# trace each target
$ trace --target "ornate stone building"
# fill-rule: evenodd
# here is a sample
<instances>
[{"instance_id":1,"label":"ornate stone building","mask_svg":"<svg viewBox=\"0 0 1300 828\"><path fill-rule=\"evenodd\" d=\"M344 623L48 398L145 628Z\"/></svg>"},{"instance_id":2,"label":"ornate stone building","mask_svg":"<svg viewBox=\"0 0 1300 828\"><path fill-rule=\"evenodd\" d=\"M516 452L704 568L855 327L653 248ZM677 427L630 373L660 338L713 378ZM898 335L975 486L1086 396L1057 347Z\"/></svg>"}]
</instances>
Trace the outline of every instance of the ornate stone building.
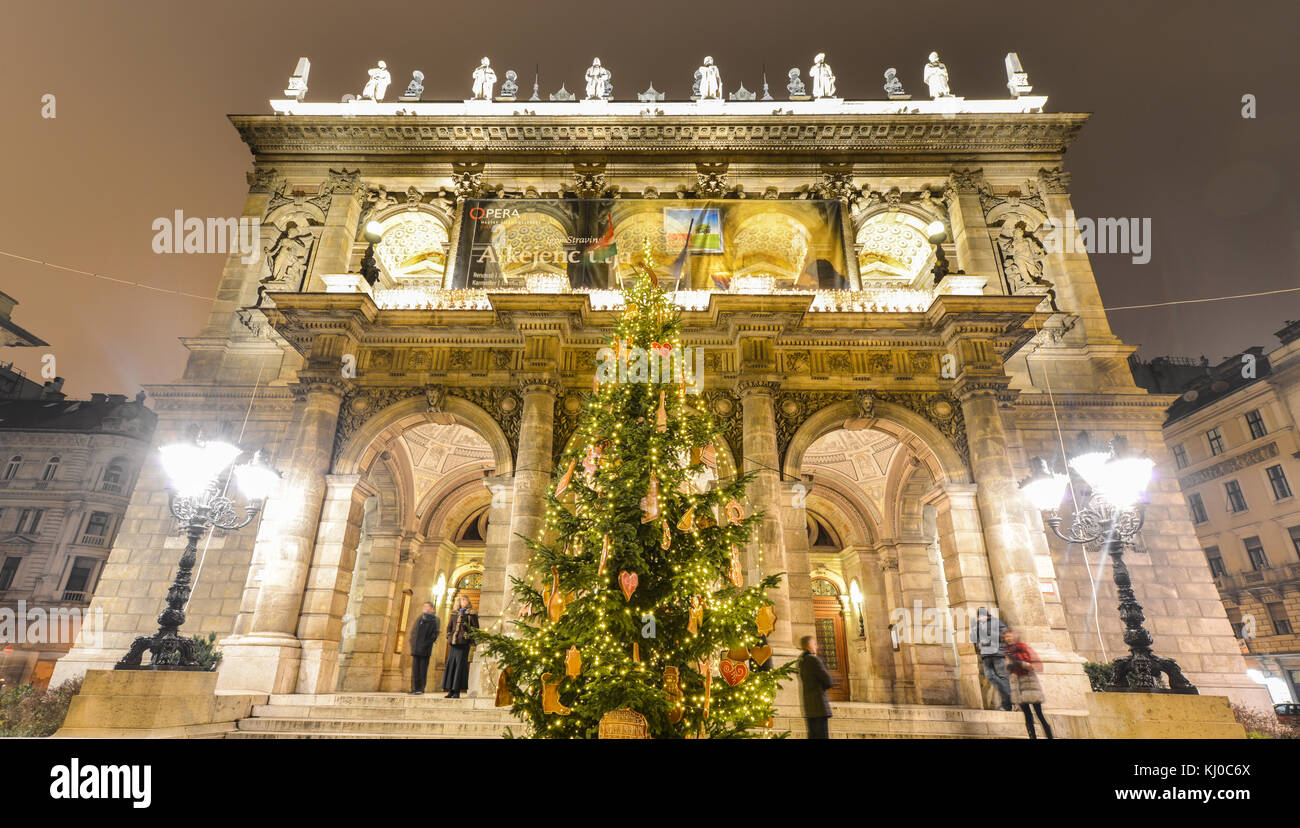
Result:
<instances>
[{"instance_id":1,"label":"ornate stone building","mask_svg":"<svg viewBox=\"0 0 1300 828\"><path fill-rule=\"evenodd\" d=\"M1277 701L1300 701L1300 529L1300 507L1293 488L1300 480L1300 441L1297 437L1297 412L1300 408L1300 323L1292 321L1276 334L1282 344L1267 355L1257 346L1214 365L1170 358L1134 363L1135 376L1145 388L1176 395L1163 430L1195 530L1248 666L1272 680Z\"/></svg>"},{"instance_id":2,"label":"ornate stone building","mask_svg":"<svg viewBox=\"0 0 1300 828\"><path fill-rule=\"evenodd\" d=\"M10 687L29 683L44 689L59 658L68 652L81 628L89 621L86 640L96 640L103 631L94 614L87 616L91 596L125 514L133 485L150 447L155 417L139 398L129 402L124 395L93 394L89 400L66 400L61 377L39 384L10 365L0 365L0 686ZM4 345L36 347L47 344L10 321L10 311L16 302L0 292L0 327L8 337Z\"/></svg>"},{"instance_id":3,"label":"ornate stone building","mask_svg":"<svg viewBox=\"0 0 1300 828\"><path fill-rule=\"evenodd\" d=\"M231 116L254 158L243 216L263 220L265 261L228 260L207 325L189 340L185 376L148 389L157 402L159 443L179 437L192 422L211 432L244 428L244 446L268 446L286 482L255 527L215 538L192 600L186 630L223 636L220 688L270 693L400 690L408 679L404 639L423 599L469 590L487 627L514 619L508 579L525 574L527 537L542 531L544 494L622 300L617 289L629 256L648 247L661 277L678 290L689 347L702 349L701 392L723 431L718 473L754 472L749 506L766 515L746 561L747 574L787 572L777 596L776 653L789 658L802 634L822 636L849 701L984 707L976 656L963 635L913 636L898 611L964 613L995 606L1044 656L1049 708L1082 711L1088 689L1081 662L1124 653L1113 587L1084 553L1054 544L1017 489L1031 455L1060 456L1063 434L1124 435L1160 462L1144 529L1146 554L1129 562L1160 649L1175 656L1204 694L1251 695L1251 685L1173 476L1160 431L1167 400L1137 388L1125 362L1132 349L1111 333L1086 254L1044 251L1045 222L1072 209L1063 156L1088 116L1044 111L1045 97L996 101L806 101L373 103L272 102L277 114ZM94 599L112 621L103 647L81 646L59 664L60 675L111 666L137 633L151 631L179 544L156 471L146 468ZM369 223L377 233L374 282L361 277ZM493 686L492 666L477 663L479 695Z\"/></svg>"}]
</instances>

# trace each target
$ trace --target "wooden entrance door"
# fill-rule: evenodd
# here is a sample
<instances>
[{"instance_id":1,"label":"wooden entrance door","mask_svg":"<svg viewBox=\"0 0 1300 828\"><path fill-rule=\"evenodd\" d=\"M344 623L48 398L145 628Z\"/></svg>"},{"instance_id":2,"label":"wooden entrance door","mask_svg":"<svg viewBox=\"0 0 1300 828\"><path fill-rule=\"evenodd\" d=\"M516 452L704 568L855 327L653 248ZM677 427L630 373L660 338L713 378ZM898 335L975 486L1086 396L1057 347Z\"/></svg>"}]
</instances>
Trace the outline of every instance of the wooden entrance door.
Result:
<instances>
[{"instance_id":1,"label":"wooden entrance door","mask_svg":"<svg viewBox=\"0 0 1300 828\"><path fill-rule=\"evenodd\" d=\"M829 699L844 701L849 699L847 650L843 616L839 596L813 595L814 622L814 631L818 645L819 654L836 685L828 692Z\"/></svg>"}]
</instances>

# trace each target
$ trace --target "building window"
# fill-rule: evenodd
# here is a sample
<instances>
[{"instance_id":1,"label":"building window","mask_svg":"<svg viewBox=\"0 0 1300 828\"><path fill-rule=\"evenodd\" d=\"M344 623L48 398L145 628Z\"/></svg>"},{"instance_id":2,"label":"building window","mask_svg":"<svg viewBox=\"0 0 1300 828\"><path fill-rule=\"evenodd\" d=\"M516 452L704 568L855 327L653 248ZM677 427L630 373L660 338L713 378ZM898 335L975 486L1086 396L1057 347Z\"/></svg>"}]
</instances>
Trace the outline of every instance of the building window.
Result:
<instances>
[{"instance_id":1,"label":"building window","mask_svg":"<svg viewBox=\"0 0 1300 828\"><path fill-rule=\"evenodd\" d=\"M103 545L107 538L110 519L110 514L102 512L92 512L88 519L81 542L96 545Z\"/></svg>"},{"instance_id":2,"label":"building window","mask_svg":"<svg viewBox=\"0 0 1300 828\"><path fill-rule=\"evenodd\" d=\"M1181 443L1173 447L1172 451L1175 461L1177 469L1182 469L1188 466L1188 458L1184 447Z\"/></svg>"},{"instance_id":3,"label":"building window","mask_svg":"<svg viewBox=\"0 0 1300 828\"><path fill-rule=\"evenodd\" d=\"M112 492L121 492L123 489L123 483L125 472L123 463L119 460L114 460L108 465L103 476L102 483L102 490Z\"/></svg>"},{"instance_id":4,"label":"building window","mask_svg":"<svg viewBox=\"0 0 1300 828\"><path fill-rule=\"evenodd\" d=\"M1293 631L1292 625L1286 615L1285 609L1283 604L1279 602L1266 604L1276 635L1291 635Z\"/></svg>"},{"instance_id":5,"label":"building window","mask_svg":"<svg viewBox=\"0 0 1300 828\"><path fill-rule=\"evenodd\" d=\"M65 585L63 599L65 601L83 601L87 600L90 581L95 565L95 559L87 557L77 557Z\"/></svg>"},{"instance_id":6,"label":"building window","mask_svg":"<svg viewBox=\"0 0 1300 828\"><path fill-rule=\"evenodd\" d=\"M1205 550L1207 560L1212 576L1217 577L1225 576L1227 573L1221 555L1219 547L1213 546Z\"/></svg>"},{"instance_id":7,"label":"building window","mask_svg":"<svg viewBox=\"0 0 1300 828\"><path fill-rule=\"evenodd\" d=\"M1266 468L1266 472L1273 492L1274 499L1279 500L1291 497L1292 493L1283 469L1280 464Z\"/></svg>"},{"instance_id":8,"label":"building window","mask_svg":"<svg viewBox=\"0 0 1300 828\"><path fill-rule=\"evenodd\" d=\"M16 455L11 457L6 466L3 473L2 480L7 481L12 480L17 474L22 462L22 455Z\"/></svg>"},{"instance_id":9,"label":"building window","mask_svg":"<svg viewBox=\"0 0 1300 828\"><path fill-rule=\"evenodd\" d=\"M1300 526L1293 526L1295 527L1290 527L1288 531L1293 544L1293 547L1299 557L1300 555Z\"/></svg>"},{"instance_id":10,"label":"building window","mask_svg":"<svg viewBox=\"0 0 1300 828\"><path fill-rule=\"evenodd\" d=\"M1269 567L1269 563L1267 557L1258 537L1254 536L1245 539L1245 544L1252 569L1258 571Z\"/></svg>"},{"instance_id":11,"label":"building window","mask_svg":"<svg viewBox=\"0 0 1300 828\"><path fill-rule=\"evenodd\" d=\"M1236 481L1228 481L1225 485L1225 489L1227 497L1228 510L1233 513L1243 512L1247 509L1247 505L1239 485Z\"/></svg>"},{"instance_id":12,"label":"building window","mask_svg":"<svg viewBox=\"0 0 1300 828\"><path fill-rule=\"evenodd\" d=\"M19 566L21 562L21 557L10 556L5 558L3 566L0 566L0 591L5 591L12 587Z\"/></svg>"},{"instance_id":13,"label":"building window","mask_svg":"<svg viewBox=\"0 0 1300 828\"><path fill-rule=\"evenodd\" d=\"M1256 439L1263 436L1267 433L1263 423L1261 413L1257 410L1252 410L1245 415L1245 417L1252 439Z\"/></svg>"},{"instance_id":14,"label":"building window","mask_svg":"<svg viewBox=\"0 0 1300 828\"><path fill-rule=\"evenodd\" d=\"M1221 430L1217 427L1206 432L1206 434L1210 449L1212 455L1218 455L1224 452L1223 438Z\"/></svg>"},{"instance_id":15,"label":"building window","mask_svg":"<svg viewBox=\"0 0 1300 828\"><path fill-rule=\"evenodd\" d=\"M55 456L49 460L43 472L41 480L47 482L52 481L57 473L61 460L60 456Z\"/></svg>"},{"instance_id":16,"label":"building window","mask_svg":"<svg viewBox=\"0 0 1300 828\"><path fill-rule=\"evenodd\" d=\"M34 534L38 532L44 510L40 509L23 509L20 513L18 523L16 527L15 532L20 534L25 533Z\"/></svg>"},{"instance_id":17,"label":"building window","mask_svg":"<svg viewBox=\"0 0 1300 828\"><path fill-rule=\"evenodd\" d=\"M1201 495L1197 493L1192 493L1187 496L1193 521L1197 524L1208 522L1208 516Z\"/></svg>"}]
</instances>

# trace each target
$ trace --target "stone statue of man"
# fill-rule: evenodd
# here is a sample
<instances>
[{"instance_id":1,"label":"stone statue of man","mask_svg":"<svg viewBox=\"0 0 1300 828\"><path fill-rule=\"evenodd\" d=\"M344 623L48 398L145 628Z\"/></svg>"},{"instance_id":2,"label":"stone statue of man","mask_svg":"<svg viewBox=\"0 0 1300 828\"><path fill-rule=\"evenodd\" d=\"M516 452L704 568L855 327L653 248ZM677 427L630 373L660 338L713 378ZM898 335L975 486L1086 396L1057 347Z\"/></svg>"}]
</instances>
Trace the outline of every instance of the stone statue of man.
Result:
<instances>
[{"instance_id":1,"label":"stone statue of man","mask_svg":"<svg viewBox=\"0 0 1300 828\"><path fill-rule=\"evenodd\" d=\"M599 58L595 58L592 65L586 72L586 95L585 100L607 99L607 87L611 87L611 72L601 65Z\"/></svg>"},{"instance_id":2,"label":"stone statue of man","mask_svg":"<svg viewBox=\"0 0 1300 828\"><path fill-rule=\"evenodd\" d=\"M931 52L927 63L924 69L923 79L928 85L932 99L951 96L949 85L949 73L944 64L940 62L937 52Z\"/></svg>"},{"instance_id":3,"label":"stone statue of man","mask_svg":"<svg viewBox=\"0 0 1300 828\"><path fill-rule=\"evenodd\" d=\"M1003 243L1002 248L1004 269L1007 273L1011 289L1013 293L1031 285L1043 284L1045 248L1033 235L1027 233L1024 222L1018 222L1013 230L1010 238Z\"/></svg>"},{"instance_id":4,"label":"stone statue of man","mask_svg":"<svg viewBox=\"0 0 1300 828\"><path fill-rule=\"evenodd\" d=\"M812 81L812 93L814 98L830 98L835 96L836 87L835 78L830 66L825 62L825 53L818 53L814 59L814 63L808 73Z\"/></svg>"},{"instance_id":5,"label":"stone statue of man","mask_svg":"<svg viewBox=\"0 0 1300 828\"><path fill-rule=\"evenodd\" d=\"M387 88L391 80L391 76L386 67L386 62L380 59L377 66L368 71L369 78L361 94L360 98L376 101L382 101L386 93Z\"/></svg>"},{"instance_id":6,"label":"stone statue of man","mask_svg":"<svg viewBox=\"0 0 1300 828\"><path fill-rule=\"evenodd\" d=\"M711 56L706 56L697 73L699 83L698 96L699 100L723 100L722 84L719 69L715 66Z\"/></svg>"},{"instance_id":7,"label":"stone statue of man","mask_svg":"<svg viewBox=\"0 0 1300 828\"><path fill-rule=\"evenodd\" d=\"M298 227L295 222L289 221L279 236L266 251L266 260L269 272L265 282L279 282L294 285L300 282L305 269L312 239L310 231Z\"/></svg>"},{"instance_id":8,"label":"stone statue of man","mask_svg":"<svg viewBox=\"0 0 1300 828\"><path fill-rule=\"evenodd\" d=\"M480 65L473 73L473 87L472 91L474 100L491 100L494 86L497 80L496 72L491 68L489 58L483 57Z\"/></svg>"}]
</instances>

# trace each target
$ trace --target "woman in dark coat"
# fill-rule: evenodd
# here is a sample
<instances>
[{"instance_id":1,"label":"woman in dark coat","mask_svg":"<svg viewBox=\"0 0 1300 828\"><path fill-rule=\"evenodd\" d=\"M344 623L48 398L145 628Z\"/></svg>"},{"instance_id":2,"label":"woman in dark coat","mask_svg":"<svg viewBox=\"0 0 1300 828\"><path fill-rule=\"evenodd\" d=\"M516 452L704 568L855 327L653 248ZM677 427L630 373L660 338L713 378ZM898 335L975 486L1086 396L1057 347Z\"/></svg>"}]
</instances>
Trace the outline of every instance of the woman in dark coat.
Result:
<instances>
[{"instance_id":1,"label":"woman in dark coat","mask_svg":"<svg viewBox=\"0 0 1300 828\"><path fill-rule=\"evenodd\" d=\"M467 595L461 594L458 598L458 605L452 613L447 626L447 639L450 646L442 686L447 698L459 698L461 693L468 690L469 672L469 651L472 643L469 630L479 628L478 618Z\"/></svg>"}]
</instances>

